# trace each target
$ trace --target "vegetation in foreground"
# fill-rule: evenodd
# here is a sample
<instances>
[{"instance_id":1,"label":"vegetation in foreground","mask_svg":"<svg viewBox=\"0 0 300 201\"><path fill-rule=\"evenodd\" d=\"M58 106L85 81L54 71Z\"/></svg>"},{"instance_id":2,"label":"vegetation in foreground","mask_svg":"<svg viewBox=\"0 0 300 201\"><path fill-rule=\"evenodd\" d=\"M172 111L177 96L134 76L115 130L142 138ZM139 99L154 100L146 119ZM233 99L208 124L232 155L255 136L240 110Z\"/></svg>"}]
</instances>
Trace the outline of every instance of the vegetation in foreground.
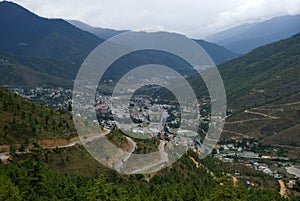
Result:
<instances>
[{"instance_id":1,"label":"vegetation in foreground","mask_svg":"<svg viewBox=\"0 0 300 201\"><path fill-rule=\"evenodd\" d=\"M166 168L154 175L120 175L111 170L104 171L105 175L100 172L94 172L94 175L80 175L80 173L74 174L69 168L68 172L57 172L51 163L57 162L56 157L69 156L64 152L68 149L50 151L45 150L36 143L29 154L23 155L19 155L12 153L12 160L6 164L0 164L0 200L231 200L286 200L278 194L278 189L265 188L247 187L240 182L234 183L230 176L222 175L223 168L210 157L200 162L205 165L197 167L190 157L198 157L194 152L189 152L171 167ZM71 165L76 158L69 158L57 165L66 167ZM71 154L82 153L72 149L82 149L79 147L71 148ZM86 172L96 167L90 166L87 168ZM213 175L208 172L214 171Z\"/></svg>"},{"instance_id":2,"label":"vegetation in foreground","mask_svg":"<svg viewBox=\"0 0 300 201\"><path fill-rule=\"evenodd\" d=\"M13 144L25 145L29 143L29 139L33 138L38 140L48 138L57 138L68 139L76 135L75 129L71 115L62 110L57 111L51 108L46 107L26 99L20 97L15 94L8 92L5 88L0 88L0 117L1 121L0 128L0 145L7 144Z\"/></svg>"}]
</instances>

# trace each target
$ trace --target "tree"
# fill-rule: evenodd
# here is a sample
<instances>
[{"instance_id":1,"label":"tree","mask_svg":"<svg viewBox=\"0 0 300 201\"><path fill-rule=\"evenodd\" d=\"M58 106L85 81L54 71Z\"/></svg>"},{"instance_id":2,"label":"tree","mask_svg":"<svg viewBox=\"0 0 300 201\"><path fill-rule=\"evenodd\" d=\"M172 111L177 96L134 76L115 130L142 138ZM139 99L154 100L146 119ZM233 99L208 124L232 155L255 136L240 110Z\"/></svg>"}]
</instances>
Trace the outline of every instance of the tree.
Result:
<instances>
[{"instance_id":1,"label":"tree","mask_svg":"<svg viewBox=\"0 0 300 201\"><path fill-rule=\"evenodd\" d=\"M14 144L10 144L10 147L9 152L12 158L14 158L16 155L16 148Z\"/></svg>"},{"instance_id":2,"label":"tree","mask_svg":"<svg viewBox=\"0 0 300 201\"><path fill-rule=\"evenodd\" d=\"M20 192L18 187L14 185L10 179L2 175L0 175L0 200L11 201L21 201L22 199Z\"/></svg>"},{"instance_id":3,"label":"tree","mask_svg":"<svg viewBox=\"0 0 300 201\"><path fill-rule=\"evenodd\" d=\"M120 200L124 201L128 200L127 194L123 188L113 184L109 183L106 182L103 176L100 176L99 178L95 180L93 185L89 187L88 191L86 192L86 196L87 200L92 201L100 201L104 200L109 201L115 201Z\"/></svg>"},{"instance_id":4,"label":"tree","mask_svg":"<svg viewBox=\"0 0 300 201\"><path fill-rule=\"evenodd\" d=\"M68 107L67 107L69 112L73 111L72 110L72 103L70 102L68 102Z\"/></svg>"},{"instance_id":5,"label":"tree","mask_svg":"<svg viewBox=\"0 0 300 201\"><path fill-rule=\"evenodd\" d=\"M9 127L7 126L9 125L5 125L3 128L4 134L4 138L8 137L7 136L7 132Z\"/></svg>"},{"instance_id":6,"label":"tree","mask_svg":"<svg viewBox=\"0 0 300 201\"><path fill-rule=\"evenodd\" d=\"M244 196L245 194L245 190L244 188L240 186L234 187L231 181L228 181L228 178L219 178L217 181L221 183L216 187L211 195L209 200L214 201L221 201L219 200L226 201L234 201L245 200Z\"/></svg>"},{"instance_id":7,"label":"tree","mask_svg":"<svg viewBox=\"0 0 300 201\"><path fill-rule=\"evenodd\" d=\"M27 189L26 190L28 195L26 196L31 196L33 192L37 193L41 192L44 186L44 182L45 178L44 172L45 166L44 168L43 158L42 160L44 150L43 149L36 141L32 141L33 146L30 150L29 157L24 161L23 165L27 170L27 177L25 178L29 188Z\"/></svg>"}]
</instances>

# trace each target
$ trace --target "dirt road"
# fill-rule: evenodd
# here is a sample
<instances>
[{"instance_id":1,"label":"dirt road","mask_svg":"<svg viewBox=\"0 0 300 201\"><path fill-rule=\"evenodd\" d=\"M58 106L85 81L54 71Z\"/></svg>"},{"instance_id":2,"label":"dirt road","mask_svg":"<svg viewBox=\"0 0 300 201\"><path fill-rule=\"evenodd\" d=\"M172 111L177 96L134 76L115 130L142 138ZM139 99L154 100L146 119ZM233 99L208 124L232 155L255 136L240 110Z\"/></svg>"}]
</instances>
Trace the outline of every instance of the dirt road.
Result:
<instances>
[{"instance_id":1,"label":"dirt road","mask_svg":"<svg viewBox=\"0 0 300 201\"><path fill-rule=\"evenodd\" d=\"M287 192L286 191L286 187L283 180L278 180L280 187L280 192L279 193L282 197L287 198L288 198Z\"/></svg>"}]
</instances>

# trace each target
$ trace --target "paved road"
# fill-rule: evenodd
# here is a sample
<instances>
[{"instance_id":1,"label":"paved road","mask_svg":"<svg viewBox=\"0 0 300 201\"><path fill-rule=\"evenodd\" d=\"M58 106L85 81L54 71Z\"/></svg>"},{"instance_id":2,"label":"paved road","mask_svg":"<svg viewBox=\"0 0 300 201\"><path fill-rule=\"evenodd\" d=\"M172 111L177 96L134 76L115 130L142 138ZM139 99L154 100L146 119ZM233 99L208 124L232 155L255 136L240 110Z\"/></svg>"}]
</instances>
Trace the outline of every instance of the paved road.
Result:
<instances>
[{"instance_id":1,"label":"paved road","mask_svg":"<svg viewBox=\"0 0 300 201\"><path fill-rule=\"evenodd\" d=\"M8 152L4 152L0 153L0 159L2 159L2 157L6 156L10 153Z\"/></svg>"},{"instance_id":2,"label":"paved road","mask_svg":"<svg viewBox=\"0 0 300 201\"><path fill-rule=\"evenodd\" d=\"M272 144L272 146L273 146L277 147L275 146L279 147L292 148L300 148L300 146L294 146L286 145L276 144Z\"/></svg>"},{"instance_id":3,"label":"paved road","mask_svg":"<svg viewBox=\"0 0 300 201\"><path fill-rule=\"evenodd\" d=\"M167 160L168 162L168 156L166 152L164 150L164 146L166 142L165 142L161 140L159 146L160 157L161 157L160 161L157 162L146 166L138 169L130 173L133 174L140 173L144 172L144 171L152 168L162 164L166 162Z\"/></svg>"},{"instance_id":4,"label":"paved road","mask_svg":"<svg viewBox=\"0 0 300 201\"><path fill-rule=\"evenodd\" d=\"M120 167L122 166L123 162L127 161L130 157L133 152L134 152L136 145L136 144L131 138L127 137L126 137L130 145L130 150L124 154L122 158L114 165L114 168L118 171L120 171Z\"/></svg>"},{"instance_id":5,"label":"paved road","mask_svg":"<svg viewBox=\"0 0 300 201\"><path fill-rule=\"evenodd\" d=\"M300 177L300 169L296 167L292 166L287 168L286 167L286 171L290 174L297 176L299 179Z\"/></svg>"}]
</instances>

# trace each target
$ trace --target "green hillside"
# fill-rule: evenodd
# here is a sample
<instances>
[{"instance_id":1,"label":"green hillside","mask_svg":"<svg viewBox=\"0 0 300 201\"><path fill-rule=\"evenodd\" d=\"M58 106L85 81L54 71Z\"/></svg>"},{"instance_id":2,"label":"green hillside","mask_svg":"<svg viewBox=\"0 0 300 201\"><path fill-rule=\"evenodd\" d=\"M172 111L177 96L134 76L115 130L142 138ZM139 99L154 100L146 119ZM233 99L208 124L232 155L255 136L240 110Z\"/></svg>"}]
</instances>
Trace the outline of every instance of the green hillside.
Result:
<instances>
[{"instance_id":1,"label":"green hillside","mask_svg":"<svg viewBox=\"0 0 300 201\"><path fill-rule=\"evenodd\" d=\"M48 108L28 100L20 97L7 91L6 89L0 88L0 117L1 121L0 128L0 145L6 144L28 144L31 137L37 140L41 139L58 138L64 138L66 139L74 136L74 128L72 118L71 120L70 115L62 111L57 111L51 108Z\"/></svg>"},{"instance_id":2,"label":"green hillside","mask_svg":"<svg viewBox=\"0 0 300 201\"><path fill-rule=\"evenodd\" d=\"M230 106L236 109L244 107L245 104L250 107L273 102L289 96L299 92L300 84L300 33L290 38L258 48L246 55L226 63L223 65L219 66L220 73L224 81Z\"/></svg>"},{"instance_id":3,"label":"green hillside","mask_svg":"<svg viewBox=\"0 0 300 201\"><path fill-rule=\"evenodd\" d=\"M258 48L247 54L218 66L219 71L223 80L225 86L229 108L236 110L242 110L246 107L252 107L274 102L292 95L299 92L300 80L300 34L293 36L293 37ZM198 96L200 96L207 93L203 82L199 82L198 76L195 76L188 79L192 86L196 86L195 90Z\"/></svg>"},{"instance_id":4,"label":"green hillside","mask_svg":"<svg viewBox=\"0 0 300 201\"><path fill-rule=\"evenodd\" d=\"M15 3L6 1L2 1L0 4L0 25L2 27L0 34L0 49L7 52L17 55L29 56L48 57L66 61L70 63L74 63L78 66L80 66L82 62L92 49L99 45L103 40L87 32L81 30L61 19L49 19L38 16L30 11Z\"/></svg>"},{"instance_id":5,"label":"green hillside","mask_svg":"<svg viewBox=\"0 0 300 201\"><path fill-rule=\"evenodd\" d=\"M229 109L233 109L236 113L233 117L228 119L224 129L232 133L237 132L250 136L261 138L263 142L275 145L279 145L300 146L300 103L299 105L300 97L299 95L300 89L300 34L292 37L257 49L246 55L220 66L219 69L225 84L229 105ZM248 116L252 114L245 114L244 110L248 110L255 116ZM268 116L273 117L275 118L268 118ZM241 120L244 122L237 122Z\"/></svg>"},{"instance_id":6,"label":"green hillside","mask_svg":"<svg viewBox=\"0 0 300 201\"><path fill-rule=\"evenodd\" d=\"M241 136L252 136L263 140L264 142L279 145L300 146L299 126L300 124L299 106L300 97L299 95L300 89L300 33L292 37L256 49L245 55L217 67L218 68L224 83L226 91L228 104L228 110L233 110L233 116L227 119L224 131L222 136L226 137L239 134ZM194 76L188 79L199 97L205 94L208 94L204 84L198 76Z\"/></svg>"},{"instance_id":7,"label":"green hillside","mask_svg":"<svg viewBox=\"0 0 300 201\"><path fill-rule=\"evenodd\" d=\"M71 81L77 71L71 68L75 68L67 63L62 62L57 60L48 58L28 57L14 56L4 52L0 52L0 85L21 86L43 86L43 85L55 87L69 87L73 85Z\"/></svg>"},{"instance_id":8,"label":"green hillside","mask_svg":"<svg viewBox=\"0 0 300 201\"><path fill-rule=\"evenodd\" d=\"M208 158L201 162L201 166L197 167L194 162L199 163L196 153L189 152L171 167L165 169L156 174L148 175L121 175L104 167L91 158L82 147L78 146L66 149L44 150L36 144L28 155L16 155L11 163L6 164L0 163L0 196L5 200L84 200L90 201L101 200L132 200L136 201L143 200L147 201L162 200L208 200L212 201L223 200L227 201L235 200L240 201L257 200L266 201L273 200L275 201L286 200L279 195L278 190L278 182L274 179L257 172L255 176L254 172L244 174L248 180L252 176L258 177L257 186L261 182L265 182L269 185L254 187L245 186L242 182L238 181L234 184L233 179L230 175L223 175L223 172L232 171L232 168L216 159ZM295 201L297 198L290 197Z\"/></svg>"}]
</instances>

